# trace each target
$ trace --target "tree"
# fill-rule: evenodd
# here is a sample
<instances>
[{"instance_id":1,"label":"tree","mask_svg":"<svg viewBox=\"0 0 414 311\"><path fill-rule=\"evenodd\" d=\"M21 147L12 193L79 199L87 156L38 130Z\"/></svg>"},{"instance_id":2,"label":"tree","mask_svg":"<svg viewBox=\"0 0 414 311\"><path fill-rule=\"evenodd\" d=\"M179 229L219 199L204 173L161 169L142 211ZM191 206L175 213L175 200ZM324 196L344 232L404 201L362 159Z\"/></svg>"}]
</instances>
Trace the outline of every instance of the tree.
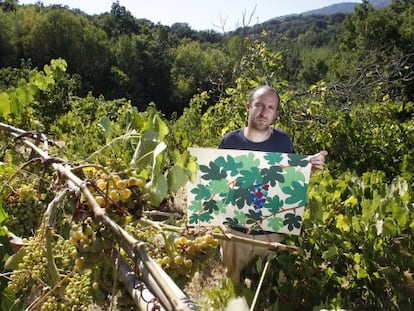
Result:
<instances>
[{"instance_id":1,"label":"tree","mask_svg":"<svg viewBox=\"0 0 414 311\"><path fill-rule=\"evenodd\" d=\"M77 73L82 76L84 92L91 91L95 91L100 94L105 92L107 75L108 76L111 58L108 41L104 32L90 23L85 17L62 8L50 8L43 14L30 33L29 42L29 48L25 53L26 58L32 58L34 66L42 66L54 58L64 58L68 64L68 71L71 73Z\"/></svg>"},{"instance_id":2,"label":"tree","mask_svg":"<svg viewBox=\"0 0 414 311\"><path fill-rule=\"evenodd\" d=\"M143 108L151 102L155 102L160 110L166 113L171 113L175 111L175 107L171 107L169 99L171 94L169 73L170 71L168 54L168 50L164 47L164 43L158 39L161 33L156 27L148 35L142 34L133 34L121 36L114 45L113 53L115 54L116 64L112 69L120 79L119 87L118 94L132 99L134 105Z\"/></svg>"},{"instance_id":3,"label":"tree","mask_svg":"<svg viewBox=\"0 0 414 311\"><path fill-rule=\"evenodd\" d=\"M0 67L14 65L16 65L17 61L16 55L17 51L15 44L16 31L14 25L13 21L8 14L4 13L0 9Z\"/></svg>"},{"instance_id":4,"label":"tree","mask_svg":"<svg viewBox=\"0 0 414 311\"><path fill-rule=\"evenodd\" d=\"M346 101L352 97L362 99L389 97L412 101L414 97L414 54L412 53L414 45L413 28L414 6L412 2L405 2L379 10L374 10L367 0L355 9L355 13L347 18L344 24L345 30L340 39L340 45L338 54L330 65L328 76L329 80L338 82L337 89L340 84Z\"/></svg>"},{"instance_id":5,"label":"tree","mask_svg":"<svg viewBox=\"0 0 414 311\"><path fill-rule=\"evenodd\" d=\"M171 72L175 93L174 100L177 106L179 112L187 105L190 99L194 94L209 90L214 90L216 86L222 84L226 79L231 71L229 65L229 58L225 55L221 49L203 45L196 41L182 41L184 42L172 51L174 60L173 60Z\"/></svg>"}]
</instances>

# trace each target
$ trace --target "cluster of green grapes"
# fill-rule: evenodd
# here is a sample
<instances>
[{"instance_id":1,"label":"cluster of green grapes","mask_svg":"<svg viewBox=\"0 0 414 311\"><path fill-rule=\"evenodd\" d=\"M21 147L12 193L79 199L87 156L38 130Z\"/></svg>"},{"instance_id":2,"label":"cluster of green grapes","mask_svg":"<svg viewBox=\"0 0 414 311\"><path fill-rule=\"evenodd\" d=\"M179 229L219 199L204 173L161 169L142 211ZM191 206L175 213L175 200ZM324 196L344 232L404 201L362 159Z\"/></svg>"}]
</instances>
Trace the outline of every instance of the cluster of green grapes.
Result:
<instances>
[{"instance_id":1,"label":"cluster of green grapes","mask_svg":"<svg viewBox=\"0 0 414 311\"><path fill-rule=\"evenodd\" d=\"M31 237L23 240L25 247L19 251L23 252L23 256L17 268L13 272L7 287L14 293L25 294L29 292L33 285L40 280L45 280L47 277L47 273L46 269L47 265L45 238L45 233L44 226L38 229L36 236Z\"/></svg>"},{"instance_id":2,"label":"cluster of green grapes","mask_svg":"<svg viewBox=\"0 0 414 311\"><path fill-rule=\"evenodd\" d=\"M93 186L92 191L98 204L102 207L106 209L108 213L116 218L115 220L121 221L121 226L125 221L125 216L130 215L139 219L142 215L143 209L150 206L148 195L145 190L145 182L142 178L131 177L123 179L118 175L112 175L102 174L96 181L92 183ZM122 217L116 217L116 215L120 216Z\"/></svg>"},{"instance_id":3,"label":"cluster of green grapes","mask_svg":"<svg viewBox=\"0 0 414 311\"><path fill-rule=\"evenodd\" d=\"M72 275L68 280L63 292L61 296L51 296L41 305L40 310L43 311L53 311L57 310L70 311L87 311L90 305L92 305L93 301L92 297L89 290L91 285L90 284L91 270L86 271L78 272Z\"/></svg>"},{"instance_id":4,"label":"cluster of green grapes","mask_svg":"<svg viewBox=\"0 0 414 311\"><path fill-rule=\"evenodd\" d=\"M175 232L168 235L164 231L162 234L153 227L148 227L143 229L135 230L132 233L137 239L148 243L146 249L148 255L156 261L178 284L183 285L191 279L191 278L214 253L219 245L219 241L213 237L211 233L205 233L198 235L178 236Z\"/></svg>"},{"instance_id":5,"label":"cluster of green grapes","mask_svg":"<svg viewBox=\"0 0 414 311\"><path fill-rule=\"evenodd\" d=\"M22 237L27 237L32 235L39 224L43 213L45 209L45 205L41 197L38 193L37 185L34 183L26 182L18 186L16 190L9 193L9 195L5 197L5 203L9 216L7 220L7 227L15 234Z\"/></svg>"},{"instance_id":6,"label":"cluster of green grapes","mask_svg":"<svg viewBox=\"0 0 414 311\"><path fill-rule=\"evenodd\" d=\"M94 303L102 306L107 303L107 297L112 294L114 282L116 279L114 266L110 258L111 251L114 246L114 239L111 234L102 223L95 221L90 217L86 217L81 224L73 224L72 229L71 237L69 241L72 246L76 248L79 256L74 263L82 270L91 272L90 278L89 293L93 298ZM119 283L117 289L123 289L123 284ZM128 303L132 304L131 298L129 297Z\"/></svg>"},{"instance_id":7,"label":"cluster of green grapes","mask_svg":"<svg viewBox=\"0 0 414 311\"><path fill-rule=\"evenodd\" d=\"M72 224L72 231L70 239L70 243L75 246L81 257L87 254L89 260L93 260L95 258L99 260L101 253L106 249L111 249L111 242L106 235L105 227L103 224L94 222L91 217L86 217L81 224Z\"/></svg>"},{"instance_id":8,"label":"cluster of green grapes","mask_svg":"<svg viewBox=\"0 0 414 311\"><path fill-rule=\"evenodd\" d=\"M46 301L41 304L40 308L42 311L51 310L87 310L87 307L94 301L90 291L91 285L91 270L81 270L85 258L79 256L77 247L61 236L55 235L52 241L53 259L60 275L60 279L67 277L75 267L79 270L68 277L63 286L51 294ZM24 240L25 247L21 250L24 254L17 268L12 273L8 286L9 289L18 295L27 296L33 288L41 288L45 290L43 294L50 290L52 286L50 279L47 262L46 233L44 225L41 225L34 236ZM44 286L49 284L49 288Z\"/></svg>"}]
</instances>

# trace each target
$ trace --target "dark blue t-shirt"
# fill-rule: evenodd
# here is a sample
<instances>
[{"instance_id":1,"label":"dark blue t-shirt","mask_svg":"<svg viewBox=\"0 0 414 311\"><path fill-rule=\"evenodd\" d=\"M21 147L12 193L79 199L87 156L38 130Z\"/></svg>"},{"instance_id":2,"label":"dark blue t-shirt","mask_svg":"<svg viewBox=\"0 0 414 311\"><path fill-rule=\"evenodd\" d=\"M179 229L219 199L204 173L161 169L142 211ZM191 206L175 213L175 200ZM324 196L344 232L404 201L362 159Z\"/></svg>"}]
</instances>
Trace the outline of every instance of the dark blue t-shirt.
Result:
<instances>
[{"instance_id":1,"label":"dark blue t-shirt","mask_svg":"<svg viewBox=\"0 0 414 311\"><path fill-rule=\"evenodd\" d=\"M220 149L232 149L247 150L269 152L294 153L294 149L292 141L289 135L285 131L278 129L273 128L272 135L266 140L262 142L253 142L247 139L244 135L244 130L240 129L227 133L223 138L219 146Z\"/></svg>"}]
</instances>

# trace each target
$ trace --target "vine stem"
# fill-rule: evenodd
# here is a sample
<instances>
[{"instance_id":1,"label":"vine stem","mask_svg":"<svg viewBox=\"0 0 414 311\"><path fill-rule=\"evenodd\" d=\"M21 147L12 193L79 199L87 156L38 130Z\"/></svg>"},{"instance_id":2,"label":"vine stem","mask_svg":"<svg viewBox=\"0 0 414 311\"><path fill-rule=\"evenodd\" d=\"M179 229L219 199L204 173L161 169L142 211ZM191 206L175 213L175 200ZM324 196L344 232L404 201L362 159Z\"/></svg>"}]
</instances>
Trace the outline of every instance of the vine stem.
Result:
<instances>
[{"instance_id":1,"label":"vine stem","mask_svg":"<svg viewBox=\"0 0 414 311\"><path fill-rule=\"evenodd\" d=\"M299 248L295 246L288 245L277 242L269 242L248 238L241 236L235 235L231 233L222 231L224 232L223 233L219 233L213 232L212 234L214 238L216 238L230 241L239 242L252 245L266 248L273 251L284 251L293 252L299 250Z\"/></svg>"},{"instance_id":2,"label":"vine stem","mask_svg":"<svg viewBox=\"0 0 414 311\"><path fill-rule=\"evenodd\" d=\"M88 183L74 174L69 164L64 161L51 163L52 168L60 174L65 180L69 188L79 190L83 193L97 221L102 221L115 236L131 258L135 261L136 265L141 273L144 281L160 298L162 305L166 306L166 309L179 311L196 310L197 308L193 302L186 296L172 279L149 257L144 248L145 244L138 241L106 214L105 210L96 202L95 198L88 188ZM22 142L31 148L45 160L52 158L34 143L26 138L22 138ZM6 128L15 138L24 131L12 128L6 127L0 122L0 129ZM67 275L63 280L59 281L53 288L53 291L61 283L69 277Z\"/></svg>"},{"instance_id":3,"label":"vine stem","mask_svg":"<svg viewBox=\"0 0 414 311\"><path fill-rule=\"evenodd\" d=\"M53 254L52 245L53 221L55 212L58 205L66 196L69 190L66 188L61 191L57 195L49 204L44 214L44 222L46 233L46 251L47 265L51 279L51 283L52 287L56 285L59 281L59 275L57 267L55 263Z\"/></svg>"},{"instance_id":4,"label":"vine stem","mask_svg":"<svg viewBox=\"0 0 414 311\"><path fill-rule=\"evenodd\" d=\"M57 283L44 295L40 297L36 300L30 305L26 308L26 311L29 311L36 310L36 309L42 302L46 300L46 298L50 296L54 291L60 288L62 284L68 280L73 274L77 272L79 268L76 265L72 271L71 271L63 278Z\"/></svg>"}]
</instances>

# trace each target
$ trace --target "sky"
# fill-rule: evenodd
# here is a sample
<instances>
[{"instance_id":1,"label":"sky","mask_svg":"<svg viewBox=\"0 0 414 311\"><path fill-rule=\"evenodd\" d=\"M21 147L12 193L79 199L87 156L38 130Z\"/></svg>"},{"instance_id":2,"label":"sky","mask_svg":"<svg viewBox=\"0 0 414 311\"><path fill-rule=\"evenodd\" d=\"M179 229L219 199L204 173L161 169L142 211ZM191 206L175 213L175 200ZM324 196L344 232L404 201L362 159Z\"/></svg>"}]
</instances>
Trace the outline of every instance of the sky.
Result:
<instances>
[{"instance_id":1,"label":"sky","mask_svg":"<svg viewBox=\"0 0 414 311\"><path fill-rule=\"evenodd\" d=\"M363 2L356 0L258 0L254 1L250 0L123 0L119 0L119 4L127 9L134 17L147 19L154 23L159 23L166 26L170 26L177 22L186 23L193 29L198 31L202 30L231 31L243 25L251 26L255 24L264 22L272 18L292 14L299 14L310 10L317 9L337 3L346 2ZM74 9L78 9L90 15L99 14L110 11L112 3L116 0L20 0L18 4L33 4L40 2L47 6L51 4L59 4ZM243 23L243 16L246 18Z\"/></svg>"}]
</instances>

